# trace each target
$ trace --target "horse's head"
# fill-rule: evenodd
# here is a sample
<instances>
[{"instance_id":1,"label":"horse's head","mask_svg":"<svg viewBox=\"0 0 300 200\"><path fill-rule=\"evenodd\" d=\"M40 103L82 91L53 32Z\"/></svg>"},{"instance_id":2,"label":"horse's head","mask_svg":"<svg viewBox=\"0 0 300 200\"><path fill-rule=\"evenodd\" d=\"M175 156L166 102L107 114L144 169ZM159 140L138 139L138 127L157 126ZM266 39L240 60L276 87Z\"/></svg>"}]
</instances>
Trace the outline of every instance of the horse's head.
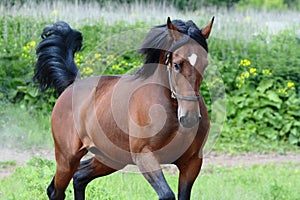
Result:
<instances>
[{"instance_id":1,"label":"horse's head","mask_svg":"<svg viewBox=\"0 0 300 200\"><path fill-rule=\"evenodd\" d=\"M170 48L166 53L165 63L168 67L168 75L171 93L173 98L176 98L178 102L178 119L181 126L185 128L190 128L198 124L201 117L200 106L199 102L200 98L199 92L203 77L204 71L208 63L207 56L207 45L206 40L209 36L212 26L214 18L211 21L206 27L201 30L191 21L185 22L174 20L173 22L168 18L167 24L169 36L173 42Z\"/></svg>"}]
</instances>

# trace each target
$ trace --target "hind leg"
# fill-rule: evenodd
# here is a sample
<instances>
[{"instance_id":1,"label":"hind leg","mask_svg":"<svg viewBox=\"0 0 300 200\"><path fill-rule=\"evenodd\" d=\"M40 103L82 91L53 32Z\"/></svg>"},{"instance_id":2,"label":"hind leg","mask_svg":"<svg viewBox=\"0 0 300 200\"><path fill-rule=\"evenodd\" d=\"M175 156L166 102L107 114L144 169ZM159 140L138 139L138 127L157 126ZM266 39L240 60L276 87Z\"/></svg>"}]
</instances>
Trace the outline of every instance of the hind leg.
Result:
<instances>
[{"instance_id":1,"label":"hind leg","mask_svg":"<svg viewBox=\"0 0 300 200\"><path fill-rule=\"evenodd\" d=\"M71 137L61 137L59 141L57 137L54 137L55 148L56 166L56 172L54 177L47 189L47 193L50 200L63 200L65 197L65 191L71 179L79 165L81 158L88 152L84 147L82 150L82 144L75 132Z\"/></svg>"},{"instance_id":2,"label":"hind leg","mask_svg":"<svg viewBox=\"0 0 300 200\"><path fill-rule=\"evenodd\" d=\"M63 200L65 197L65 191L68 186L69 183L79 164L81 157L85 154L84 152L80 152L79 154L75 156L71 159L62 158L58 158L55 176L54 176L52 181L47 189L47 193L50 200Z\"/></svg>"},{"instance_id":3,"label":"hind leg","mask_svg":"<svg viewBox=\"0 0 300 200\"><path fill-rule=\"evenodd\" d=\"M81 158L85 155L87 151L83 150L79 152L77 153L79 154L68 157L64 157L64 155L58 152L56 152L56 166L57 164L56 171L55 176L54 176L52 181L47 189L47 193L50 200L63 200L65 197L65 191L69 183L79 164Z\"/></svg>"},{"instance_id":4,"label":"hind leg","mask_svg":"<svg viewBox=\"0 0 300 200\"><path fill-rule=\"evenodd\" d=\"M98 177L104 176L112 173L118 170L114 169L105 165L96 159L92 158L81 162L80 161L80 165L75 173L73 177L73 184L74 190L75 200L84 200L85 198L85 189L89 182Z\"/></svg>"}]
</instances>

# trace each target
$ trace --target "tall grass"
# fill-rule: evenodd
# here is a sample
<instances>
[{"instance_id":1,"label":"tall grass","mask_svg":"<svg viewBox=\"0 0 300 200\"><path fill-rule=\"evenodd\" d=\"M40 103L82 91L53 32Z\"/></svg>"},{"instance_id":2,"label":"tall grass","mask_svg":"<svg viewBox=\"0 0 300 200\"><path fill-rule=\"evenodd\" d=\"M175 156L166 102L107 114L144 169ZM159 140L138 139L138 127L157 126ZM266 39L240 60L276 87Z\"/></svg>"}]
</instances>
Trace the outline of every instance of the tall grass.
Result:
<instances>
[{"instance_id":1,"label":"tall grass","mask_svg":"<svg viewBox=\"0 0 300 200\"><path fill-rule=\"evenodd\" d=\"M150 2L146 4L137 2L132 4L125 4L107 3L106 6L101 6L96 2L84 3L80 2L74 3L70 3L58 1L45 1L39 4L29 1L22 5L16 5L8 9L4 5L0 5L0 15L7 15L16 16L20 15L26 17L31 17L39 19L56 21L57 20L63 20L67 21L71 23L80 24L92 24L100 20L104 20L105 22L110 24L121 21L126 21L126 23L134 23L138 21L142 21L153 22L153 20L162 19L166 19L170 15L174 16L179 14L182 15L182 13L179 13L173 6L168 4L165 0L160 3L156 2Z\"/></svg>"},{"instance_id":2,"label":"tall grass","mask_svg":"<svg viewBox=\"0 0 300 200\"><path fill-rule=\"evenodd\" d=\"M179 18L185 20L190 19L200 23L199 26L205 25L212 16L216 16L216 23L213 32L215 32L214 37L225 38L223 39L242 38L248 40L262 32L274 34L286 29L290 29L295 30L300 29L299 19L300 13L295 11L286 11L282 12L276 11L239 10L222 8L208 7L204 7L195 11L179 11L167 1L143 3L139 2L128 4L107 3L104 7L95 2L83 3L80 0L75 3L70 3L58 1L47 1L38 4L34 2L28 1L21 6L17 5L8 8L0 3L0 17L5 16L20 16L34 18L46 21L53 21L64 20L76 26L83 25L90 25L102 21L109 24L113 24L117 22L123 22L126 24L133 24L137 22L142 21L150 25L156 25L159 23L164 23L169 15L172 19Z\"/></svg>"}]
</instances>

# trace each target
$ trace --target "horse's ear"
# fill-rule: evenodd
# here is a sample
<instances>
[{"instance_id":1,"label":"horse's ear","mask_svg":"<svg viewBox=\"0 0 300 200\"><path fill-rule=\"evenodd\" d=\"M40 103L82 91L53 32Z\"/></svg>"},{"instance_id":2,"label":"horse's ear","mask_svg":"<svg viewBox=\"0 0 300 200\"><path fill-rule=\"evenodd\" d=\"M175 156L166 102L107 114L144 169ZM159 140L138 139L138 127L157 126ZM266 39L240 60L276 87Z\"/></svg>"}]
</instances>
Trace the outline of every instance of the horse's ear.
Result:
<instances>
[{"instance_id":1,"label":"horse's ear","mask_svg":"<svg viewBox=\"0 0 300 200\"><path fill-rule=\"evenodd\" d=\"M204 27L201 31L202 35L207 39L208 39L213 25L214 19L214 17L213 17L210 23Z\"/></svg>"},{"instance_id":2,"label":"horse's ear","mask_svg":"<svg viewBox=\"0 0 300 200\"><path fill-rule=\"evenodd\" d=\"M168 17L167 20L168 34L174 41L178 41L181 37L181 35L176 26L174 25L173 24L170 19L170 17Z\"/></svg>"}]
</instances>

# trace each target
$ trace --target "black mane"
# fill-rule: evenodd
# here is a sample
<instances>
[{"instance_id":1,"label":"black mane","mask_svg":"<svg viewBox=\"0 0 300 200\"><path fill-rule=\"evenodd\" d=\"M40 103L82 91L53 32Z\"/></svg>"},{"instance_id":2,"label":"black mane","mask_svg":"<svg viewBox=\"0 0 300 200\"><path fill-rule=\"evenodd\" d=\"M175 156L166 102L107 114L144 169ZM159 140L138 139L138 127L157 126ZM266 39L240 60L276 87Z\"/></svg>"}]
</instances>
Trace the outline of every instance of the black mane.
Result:
<instances>
[{"instance_id":1,"label":"black mane","mask_svg":"<svg viewBox=\"0 0 300 200\"><path fill-rule=\"evenodd\" d=\"M144 56L144 64L142 68L138 72L137 70L136 76L146 78L150 77L155 71L159 63L160 56L162 51L168 51L171 47L173 43L172 38L168 36L168 28L166 23L162 25L156 26L150 30L142 44L140 49L136 52ZM190 20L186 22L179 20L173 20L171 24L175 25L179 32L188 36L194 40L200 45L207 51L208 51L207 43L205 38L202 34L200 29L196 26L194 22Z\"/></svg>"}]
</instances>

